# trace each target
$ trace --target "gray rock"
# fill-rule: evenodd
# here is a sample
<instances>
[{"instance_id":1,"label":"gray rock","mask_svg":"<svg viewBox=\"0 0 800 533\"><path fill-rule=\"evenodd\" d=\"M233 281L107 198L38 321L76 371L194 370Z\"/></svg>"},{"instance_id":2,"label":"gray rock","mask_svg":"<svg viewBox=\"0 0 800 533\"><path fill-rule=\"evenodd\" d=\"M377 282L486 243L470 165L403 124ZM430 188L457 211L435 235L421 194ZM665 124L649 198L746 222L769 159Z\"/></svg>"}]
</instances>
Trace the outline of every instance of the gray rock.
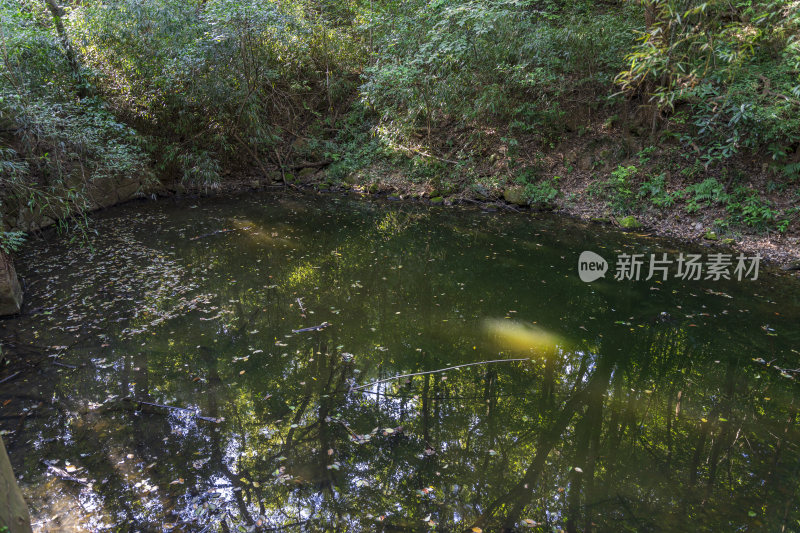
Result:
<instances>
[{"instance_id":1,"label":"gray rock","mask_svg":"<svg viewBox=\"0 0 800 533\"><path fill-rule=\"evenodd\" d=\"M800 260L795 260L782 267L783 270L790 271L800 271Z\"/></svg>"},{"instance_id":2,"label":"gray rock","mask_svg":"<svg viewBox=\"0 0 800 533\"><path fill-rule=\"evenodd\" d=\"M11 315L19 312L23 301L23 293L15 270L10 258L4 254L0 253L0 315Z\"/></svg>"},{"instance_id":3,"label":"gray rock","mask_svg":"<svg viewBox=\"0 0 800 533\"><path fill-rule=\"evenodd\" d=\"M503 194L505 201L512 204L519 205L527 205L528 203L527 199L525 195L522 187L513 187L505 189Z\"/></svg>"},{"instance_id":4,"label":"gray rock","mask_svg":"<svg viewBox=\"0 0 800 533\"><path fill-rule=\"evenodd\" d=\"M317 173L317 169L309 167L308 167L301 169L298 173L298 177L303 178L307 178L312 176Z\"/></svg>"}]
</instances>

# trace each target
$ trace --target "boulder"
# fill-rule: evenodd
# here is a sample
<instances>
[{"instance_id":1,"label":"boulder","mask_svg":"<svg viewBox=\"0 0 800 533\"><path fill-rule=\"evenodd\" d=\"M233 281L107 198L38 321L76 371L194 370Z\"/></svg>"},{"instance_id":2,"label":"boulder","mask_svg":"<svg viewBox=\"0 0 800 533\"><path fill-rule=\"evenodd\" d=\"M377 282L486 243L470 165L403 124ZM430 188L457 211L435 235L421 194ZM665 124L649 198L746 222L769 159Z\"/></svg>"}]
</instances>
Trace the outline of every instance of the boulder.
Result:
<instances>
[{"instance_id":1,"label":"boulder","mask_svg":"<svg viewBox=\"0 0 800 533\"><path fill-rule=\"evenodd\" d=\"M618 220L620 227L630 230L637 230L643 227L642 223L637 220L634 216L627 216Z\"/></svg>"},{"instance_id":2,"label":"boulder","mask_svg":"<svg viewBox=\"0 0 800 533\"><path fill-rule=\"evenodd\" d=\"M317 169L311 167L307 167L299 170L298 175L299 178L303 179L308 178L315 175L317 171Z\"/></svg>"},{"instance_id":3,"label":"boulder","mask_svg":"<svg viewBox=\"0 0 800 533\"><path fill-rule=\"evenodd\" d=\"M782 267L783 270L790 271L800 271L800 260L796 260L789 263Z\"/></svg>"},{"instance_id":4,"label":"boulder","mask_svg":"<svg viewBox=\"0 0 800 533\"><path fill-rule=\"evenodd\" d=\"M360 180L359 176L357 172L351 172L346 175L345 175L343 179L344 183L348 184L349 185L355 185L359 184Z\"/></svg>"},{"instance_id":5,"label":"boulder","mask_svg":"<svg viewBox=\"0 0 800 533\"><path fill-rule=\"evenodd\" d=\"M592 169L594 164L594 160L591 154L587 153L582 153L577 159L576 164L578 169L583 171L587 171Z\"/></svg>"},{"instance_id":6,"label":"boulder","mask_svg":"<svg viewBox=\"0 0 800 533\"><path fill-rule=\"evenodd\" d=\"M504 190L503 196L506 202L517 205L527 205L528 203L526 196L522 187L511 187Z\"/></svg>"},{"instance_id":7,"label":"boulder","mask_svg":"<svg viewBox=\"0 0 800 533\"><path fill-rule=\"evenodd\" d=\"M23 293L15 270L12 261L6 254L0 253L0 315L2 316L15 314L19 312L23 301Z\"/></svg>"},{"instance_id":8,"label":"boulder","mask_svg":"<svg viewBox=\"0 0 800 533\"><path fill-rule=\"evenodd\" d=\"M123 202L132 199L139 191L141 187L141 183L139 179L135 178L128 178L119 181L116 186L116 189L118 202Z\"/></svg>"},{"instance_id":9,"label":"boulder","mask_svg":"<svg viewBox=\"0 0 800 533\"><path fill-rule=\"evenodd\" d=\"M24 232L31 232L43 229L56 223L54 219L43 214L40 208L36 208L32 210L27 206L20 206L19 213L16 222L15 228Z\"/></svg>"}]
</instances>

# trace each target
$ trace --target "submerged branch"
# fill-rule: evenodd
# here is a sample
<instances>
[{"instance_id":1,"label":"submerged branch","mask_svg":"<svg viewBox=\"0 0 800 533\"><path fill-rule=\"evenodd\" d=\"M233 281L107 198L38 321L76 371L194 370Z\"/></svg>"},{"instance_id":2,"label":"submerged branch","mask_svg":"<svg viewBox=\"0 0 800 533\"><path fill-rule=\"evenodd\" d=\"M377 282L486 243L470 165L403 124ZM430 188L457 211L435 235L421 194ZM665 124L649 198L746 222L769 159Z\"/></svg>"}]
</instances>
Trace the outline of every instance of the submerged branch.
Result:
<instances>
[{"instance_id":1,"label":"submerged branch","mask_svg":"<svg viewBox=\"0 0 800 533\"><path fill-rule=\"evenodd\" d=\"M193 416L194 418L214 423L219 423L224 419L207 417L198 414L195 410L186 408L173 406L151 402L139 400L129 397L127 397L122 400L146 406L156 407L185 412Z\"/></svg>"},{"instance_id":2,"label":"submerged branch","mask_svg":"<svg viewBox=\"0 0 800 533\"><path fill-rule=\"evenodd\" d=\"M527 359L518 358L516 359L504 359L476 362L453 366L430 371L419 372L415 373L402 374L356 387L349 389L352 391L356 391L370 387L379 384L406 377L418 376L443 372L456 369L479 365L499 363L510 362L517 362L526 361Z\"/></svg>"},{"instance_id":3,"label":"submerged branch","mask_svg":"<svg viewBox=\"0 0 800 533\"><path fill-rule=\"evenodd\" d=\"M22 372L15 372L15 373L0 380L0 384L4 383L11 380L19 375Z\"/></svg>"}]
</instances>

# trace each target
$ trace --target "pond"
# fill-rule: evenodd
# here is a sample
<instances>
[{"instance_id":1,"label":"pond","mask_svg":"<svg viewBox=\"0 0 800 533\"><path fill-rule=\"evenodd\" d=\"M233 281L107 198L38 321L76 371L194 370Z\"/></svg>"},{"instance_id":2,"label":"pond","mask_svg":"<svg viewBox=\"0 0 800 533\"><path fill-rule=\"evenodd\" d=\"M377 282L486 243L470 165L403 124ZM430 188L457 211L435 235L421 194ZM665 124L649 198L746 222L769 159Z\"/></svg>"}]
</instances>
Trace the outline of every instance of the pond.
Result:
<instances>
[{"instance_id":1,"label":"pond","mask_svg":"<svg viewBox=\"0 0 800 533\"><path fill-rule=\"evenodd\" d=\"M503 213L286 193L127 204L94 217L86 246L71 245L54 235L31 243L16 261L27 288L27 314L1 322L5 352L26 361L19 376L0 385L0 427L36 527L42 531L785 531L800 530L797 368L800 364L800 287L796 279L762 270L757 280L614 280L613 269L592 284L578 279L579 253L589 249L610 260L622 253L677 254L712 250L543 215Z\"/></svg>"}]
</instances>

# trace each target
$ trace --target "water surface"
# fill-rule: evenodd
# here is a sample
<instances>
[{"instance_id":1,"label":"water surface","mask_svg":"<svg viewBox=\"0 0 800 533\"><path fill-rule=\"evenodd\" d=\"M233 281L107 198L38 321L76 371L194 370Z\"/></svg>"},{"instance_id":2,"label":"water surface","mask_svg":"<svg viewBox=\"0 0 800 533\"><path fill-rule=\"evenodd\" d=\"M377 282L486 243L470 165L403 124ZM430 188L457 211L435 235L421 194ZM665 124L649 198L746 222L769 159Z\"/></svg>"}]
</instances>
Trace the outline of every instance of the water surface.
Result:
<instances>
[{"instance_id":1,"label":"water surface","mask_svg":"<svg viewBox=\"0 0 800 533\"><path fill-rule=\"evenodd\" d=\"M87 247L68 245L53 236L30 243L17 262L27 287L27 315L1 322L5 350L27 361L18 377L0 385L0 427L38 529L45 531L462 531L467 530L598 531L800 531L797 369L800 365L800 287L795 279L763 273L758 281L579 281L576 268L579 253L591 249L611 259L618 253L676 253L694 250L671 242L543 216L488 213L333 197L257 196L130 204L98 215ZM369 384L392 376L496 359L525 359L470 367ZM319 331L292 331L328 323Z\"/></svg>"}]
</instances>

